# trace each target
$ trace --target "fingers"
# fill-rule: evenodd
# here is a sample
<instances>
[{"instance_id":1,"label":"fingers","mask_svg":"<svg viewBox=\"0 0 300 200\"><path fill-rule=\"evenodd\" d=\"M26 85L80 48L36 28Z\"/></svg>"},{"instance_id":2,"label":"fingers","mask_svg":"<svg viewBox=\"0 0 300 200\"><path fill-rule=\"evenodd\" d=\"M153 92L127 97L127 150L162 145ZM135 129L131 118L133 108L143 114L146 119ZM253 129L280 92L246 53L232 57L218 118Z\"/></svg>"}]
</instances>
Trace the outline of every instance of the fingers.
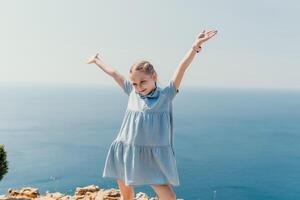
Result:
<instances>
[{"instance_id":1,"label":"fingers","mask_svg":"<svg viewBox=\"0 0 300 200\"><path fill-rule=\"evenodd\" d=\"M95 60L90 58L88 59L87 59L86 63L89 64L90 64Z\"/></svg>"},{"instance_id":2,"label":"fingers","mask_svg":"<svg viewBox=\"0 0 300 200\"><path fill-rule=\"evenodd\" d=\"M214 36L217 32L217 30L213 30L208 32L207 31L207 35L211 37Z\"/></svg>"},{"instance_id":3,"label":"fingers","mask_svg":"<svg viewBox=\"0 0 300 200\"><path fill-rule=\"evenodd\" d=\"M93 60L98 59L99 59L98 55L99 57L99 52L97 52L96 55L95 54L92 58Z\"/></svg>"},{"instance_id":4,"label":"fingers","mask_svg":"<svg viewBox=\"0 0 300 200\"><path fill-rule=\"evenodd\" d=\"M212 31L208 31L207 34L209 34L215 32L217 30L210 30Z\"/></svg>"},{"instance_id":5,"label":"fingers","mask_svg":"<svg viewBox=\"0 0 300 200\"><path fill-rule=\"evenodd\" d=\"M207 32L204 30L200 33L200 35L199 36L203 34L206 34L217 33L217 30L211 30Z\"/></svg>"},{"instance_id":6,"label":"fingers","mask_svg":"<svg viewBox=\"0 0 300 200\"><path fill-rule=\"evenodd\" d=\"M96 53L96 54L88 58L86 62L88 64L95 62L96 59L99 59L98 55L99 57L99 52Z\"/></svg>"},{"instance_id":7,"label":"fingers","mask_svg":"<svg viewBox=\"0 0 300 200\"><path fill-rule=\"evenodd\" d=\"M207 37L211 38L215 35L216 35L217 32L214 32L212 33Z\"/></svg>"},{"instance_id":8,"label":"fingers","mask_svg":"<svg viewBox=\"0 0 300 200\"><path fill-rule=\"evenodd\" d=\"M217 32L217 30L211 30L207 32L204 30L198 35L198 38L202 38L206 37L206 36L210 38L210 37L214 36Z\"/></svg>"},{"instance_id":9,"label":"fingers","mask_svg":"<svg viewBox=\"0 0 300 200\"><path fill-rule=\"evenodd\" d=\"M217 31L218 30L213 30L209 31L205 33L205 38L204 36L205 40L205 41L209 39L215 35L216 35Z\"/></svg>"},{"instance_id":10,"label":"fingers","mask_svg":"<svg viewBox=\"0 0 300 200\"><path fill-rule=\"evenodd\" d=\"M205 30L203 30L198 36L198 38L200 38L204 37L205 33Z\"/></svg>"}]
</instances>

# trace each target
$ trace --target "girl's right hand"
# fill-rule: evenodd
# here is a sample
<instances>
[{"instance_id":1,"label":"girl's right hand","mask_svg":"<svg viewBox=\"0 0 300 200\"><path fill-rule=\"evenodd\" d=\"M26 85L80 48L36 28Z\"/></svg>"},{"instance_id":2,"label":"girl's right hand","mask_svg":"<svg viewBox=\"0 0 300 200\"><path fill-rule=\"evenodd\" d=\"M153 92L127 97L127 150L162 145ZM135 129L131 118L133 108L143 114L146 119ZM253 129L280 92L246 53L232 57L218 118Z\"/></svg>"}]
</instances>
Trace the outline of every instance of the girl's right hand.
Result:
<instances>
[{"instance_id":1,"label":"girl's right hand","mask_svg":"<svg viewBox=\"0 0 300 200\"><path fill-rule=\"evenodd\" d=\"M211 38L215 35L217 34L217 30L213 30L206 32L205 33L205 29L203 32L199 34L199 35L195 41L193 45L193 49L197 51L198 53L201 49L201 45L205 42Z\"/></svg>"},{"instance_id":2,"label":"girl's right hand","mask_svg":"<svg viewBox=\"0 0 300 200\"><path fill-rule=\"evenodd\" d=\"M100 53L95 53L97 54L88 58L86 63L88 64L95 63L96 63L97 58L99 60L100 60L98 56L99 54Z\"/></svg>"}]
</instances>

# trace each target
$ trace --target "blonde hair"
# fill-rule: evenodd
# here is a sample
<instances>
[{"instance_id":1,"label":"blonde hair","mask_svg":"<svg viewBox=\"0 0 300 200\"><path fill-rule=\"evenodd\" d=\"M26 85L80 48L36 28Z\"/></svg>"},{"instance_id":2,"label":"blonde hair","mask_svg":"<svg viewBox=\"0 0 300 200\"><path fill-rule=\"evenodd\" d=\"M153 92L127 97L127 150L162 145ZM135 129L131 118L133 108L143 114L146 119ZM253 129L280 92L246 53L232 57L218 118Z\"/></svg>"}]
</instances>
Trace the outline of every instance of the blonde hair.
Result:
<instances>
[{"instance_id":1,"label":"blonde hair","mask_svg":"<svg viewBox=\"0 0 300 200\"><path fill-rule=\"evenodd\" d=\"M132 71L139 71L151 76L154 74L156 74L156 76L158 76L153 66L150 62L145 60L140 60L142 61L139 61L133 64L130 69L130 74L134 72ZM159 82L158 80L157 78L157 82Z\"/></svg>"}]
</instances>

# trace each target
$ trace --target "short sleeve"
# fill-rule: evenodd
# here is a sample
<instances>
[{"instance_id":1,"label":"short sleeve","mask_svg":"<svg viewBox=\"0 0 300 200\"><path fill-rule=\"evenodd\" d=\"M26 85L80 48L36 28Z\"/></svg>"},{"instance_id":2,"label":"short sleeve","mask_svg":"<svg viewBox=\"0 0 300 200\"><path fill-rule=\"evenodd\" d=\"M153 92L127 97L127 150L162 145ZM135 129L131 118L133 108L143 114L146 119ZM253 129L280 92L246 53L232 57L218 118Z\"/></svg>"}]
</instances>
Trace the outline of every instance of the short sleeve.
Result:
<instances>
[{"instance_id":1,"label":"short sleeve","mask_svg":"<svg viewBox=\"0 0 300 200\"><path fill-rule=\"evenodd\" d=\"M175 85L173 81L174 80L170 80L167 85L164 89L165 94L172 100L173 100L173 99L179 91L180 90L176 89Z\"/></svg>"},{"instance_id":2,"label":"short sleeve","mask_svg":"<svg viewBox=\"0 0 300 200\"><path fill-rule=\"evenodd\" d=\"M128 95L130 94L132 90L132 86L131 82L127 79L124 79L123 87L123 91Z\"/></svg>"}]
</instances>

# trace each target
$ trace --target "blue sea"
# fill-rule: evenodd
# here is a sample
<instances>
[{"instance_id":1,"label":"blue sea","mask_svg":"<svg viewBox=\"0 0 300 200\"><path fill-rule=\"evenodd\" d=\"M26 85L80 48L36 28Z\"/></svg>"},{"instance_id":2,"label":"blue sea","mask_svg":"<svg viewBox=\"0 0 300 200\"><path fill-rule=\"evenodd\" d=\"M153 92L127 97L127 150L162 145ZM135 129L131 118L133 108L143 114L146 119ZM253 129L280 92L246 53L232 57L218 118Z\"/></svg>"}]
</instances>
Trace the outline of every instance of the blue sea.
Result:
<instances>
[{"instance_id":1,"label":"blue sea","mask_svg":"<svg viewBox=\"0 0 300 200\"><path fill-rule=\"evenodd\" d=\"M173 101L174 117L174 145L178 170L180 179L180 186L173 188L178 198L189 200L290 200L300 199L300 91L292 90L244 89L200 88L182 88ZM1 86L0 91L0 144L4 144L9 164L9 171L0 182L0 194L5 194L9 188L19 189L26 186L39 188L40 194L56 191L73 195L75 188L94 184L102 188L117 188L117 183L112 179L102 179L102 174L104 163L109 146L117 134L125 113L127 102L127 95L117 87L107 87L27 86ZM151 196L156 195L150 186L137 186L135 192L144 192Z\"/></svg>"}]
</instances>

